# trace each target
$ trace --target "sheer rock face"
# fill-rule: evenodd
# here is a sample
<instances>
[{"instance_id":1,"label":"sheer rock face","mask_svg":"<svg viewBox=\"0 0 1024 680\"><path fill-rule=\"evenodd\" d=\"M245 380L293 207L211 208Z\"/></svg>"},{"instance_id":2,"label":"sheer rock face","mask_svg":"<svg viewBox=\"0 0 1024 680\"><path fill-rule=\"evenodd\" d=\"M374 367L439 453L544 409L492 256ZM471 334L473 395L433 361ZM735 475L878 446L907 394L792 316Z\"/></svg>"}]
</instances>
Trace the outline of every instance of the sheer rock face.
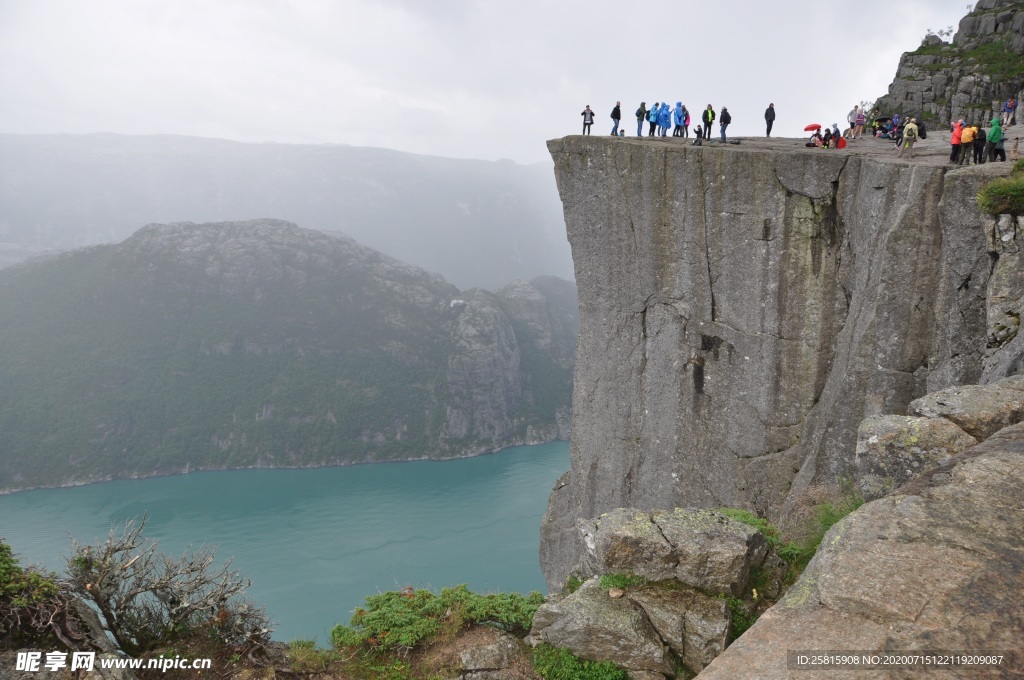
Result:
<instances>
[{"instance_id":1,"label":"sheer rock face","mask_svg":"<svg viewBox=\"0 0 1024 680\"><path fill-rule=\"evenodd\" d=\"M832 528L801 578L780 601L699 676L711 680L745 678L764 680L791 678L800 672L788 666L788 650L862 650L910 652L928 650L989 650L1004 657L1000 667L982 671L976 668L951 668L945 677L1020 677L1024 662L1020 641L1024 635L1024 549L1022 543L1024 480L1024 423L1008 427L888 496L865 505ZM859 671L831 672L830 677L884 677Z\"/></svg>"},{"instance_id":2,"label":"sheer rock face","mask_svg":"<svg viewBox=\"0 0 1024 680\"><path fill-rule=\"evenodd\" d=\"M887 158L759 149L646 144L629 140L572 137L549 141L576 269L581 321L575 376L571 471L556 484L542 528L541 558L550 589L559 590L584 553L575 518L597 516L613 508L751 507L780 522L810 488L854 477L857 427L866 416L906 413L910 400L947 386L996 379L984 375L988 289L996 221L978 212L973 196L994 171L989 167L949 172L942 166L906 165Z\"/></svg>"},{"instance_id":3,"label":"sheer rock face","mask_svg":"<svg viewBox=\"0 0 1024 680\"><path fill-rule=\"evenodd\" d=\"M935 120L944 128L952 119L961 117L985 125L1000 112L1006 99L1012 96L1019 100L1024 92L1024 79L1019 74L1002 72L990 59L989 50L998 45L1009 54L1024 58L1024 3L1020 0L979 0L971 13L963 18L949 45L934 35L927 37L921 49L903 54L894 80L885 96L879 100L881 112L890 115L897 112ZM1018 125L1022 113L1018 108Z\"/></svg>"}]
</instances>

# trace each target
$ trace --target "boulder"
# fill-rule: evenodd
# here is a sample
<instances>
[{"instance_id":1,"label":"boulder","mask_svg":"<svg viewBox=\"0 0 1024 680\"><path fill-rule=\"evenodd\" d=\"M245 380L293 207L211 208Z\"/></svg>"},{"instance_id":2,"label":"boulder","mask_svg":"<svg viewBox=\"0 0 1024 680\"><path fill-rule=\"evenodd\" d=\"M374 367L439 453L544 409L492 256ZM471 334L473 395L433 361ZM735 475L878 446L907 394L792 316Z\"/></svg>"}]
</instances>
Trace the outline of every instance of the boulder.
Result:
<instances>
[{"instance_id":1,"label":"boulder","mask_svg":"<svg viewBox=\"0 0 1024 680\"><path fill-rule=\"evenodd\" d=\"M981 441L1003 428L1024 420L1024 392L995 385L963 385L946 388L914 400L909 404L908 411L913 415L945 418L956 424L968 434Z\"/></svg>"},{"instance_id":2,"label":"boulder","mask_svg":"<svg viewBox=\"0 0 1024 680\"><path fill-rule=\"evenodd\" d=\"M855 457L856 477L859 491L867 501L886 495L923 470L945 463L952 457L979 442L951 422L941 418L929 418L891 415L870 417L862 421L859 427Z\"/></svg>"},{"instance_id":3,"label":"boulder","mask_svg":"<svg viewBox=\"0 0 1024 680\"><path fill-rule=\"evenodd\" d=\"M660 580L673 578L678 561L673 549L651 518L651 514L630 508L616 508L596 519L578 521L577 525L584 542L586 559L584 567L584 575L619 573L632 573L650 580Z\"/></svg>"},{"instance_id":4,"label":"boulder","mask_svg":"<svg viewBox=\"0 0 1024 680\"><path fill-rule=\"evenodd\" d=\"M1024 657L1020 643L1024 636L1024 517L1024 423L1000 431L930 474L921 476L898 493L869 503L832 527L805 572L785 596L701 673L701 680L783 680L801 675L789 665L788 652L802 650L864 650L868 651L981 650L1004 654L1003 665L996 669L961 668L935 672L937 677L1024 677ZM895 677L882 671L859 670L827 677ZM905 671L898 678L921 675Z\"/></svg>"},{"instance_id":5,"label":"boulder","mask_svg":"<svg viewBox=\"0 0 1024 680\"><path fill-rule=\"evenodd\" d=\"M519 648L519 642L511 635L500 631L497 642L468 648L460 652L460 658L464 672L473 673L484 671L494 671L506 669L513 663Z\"/></svg>"},{"instance_id":6,"label":"boulder","mask_svg":"<svg viewBox=\"0 0 1024 680\"><path fill-rule=\"evenodd\" d=\"M630 598L641 607L662 639L692 672L698 673L725 649L730 629L731 619L726 599L706 596L696 591L646 587L630 593Z\"/></svg>"},{"instance_id":7,"label":"boulder","mask_svg":"<svg viewBox=\"0 0 1024 680\"><path fill-rule=\"evenodd\" d=\"M761 565L767 552L767 543L763 535L756 529L711 510L677 508L671 511L657 511L653 513L653 520L666 540L672 545L677 561L674 577L686 585L706 592L723 593L740 596L746 588L751 570Z\"/></svg>"},{"instance_id":8,"label":"boulder","mask_svg":"<svg viewBox=\"0 0 1024 680\"><path fill-rule=\"evenodd\" d=\"M545 642L553 646L566 648L579 657L592 660L609 660L631 671L649 671L674 676L674 666L670 653L641 609L627 598L613 599L601 588L598 576L585 582L578 590L558 602L547 602L539 608L534 617L531 639L534 643Z\"/></svg>"}]
</instances>

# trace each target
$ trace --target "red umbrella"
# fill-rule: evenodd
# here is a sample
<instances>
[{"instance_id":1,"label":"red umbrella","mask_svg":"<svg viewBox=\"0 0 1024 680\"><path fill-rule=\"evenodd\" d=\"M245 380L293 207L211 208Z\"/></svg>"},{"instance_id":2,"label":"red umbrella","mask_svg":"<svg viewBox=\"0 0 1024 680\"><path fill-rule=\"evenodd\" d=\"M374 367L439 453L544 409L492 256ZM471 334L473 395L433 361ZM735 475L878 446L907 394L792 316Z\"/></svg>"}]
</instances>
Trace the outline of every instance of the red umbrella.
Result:
<instances>
[{"instance_id":1,"label":"red umbrella","mask_svg":"<svg viewBox=\"0 0 1024 680\"><path fill-rule=\"evenodd\" d=\"M822 126L821 125L816 123L814 123L807 125L804 129L804 131L811 131L820 130Z\"/></svg>"}]
</instances>

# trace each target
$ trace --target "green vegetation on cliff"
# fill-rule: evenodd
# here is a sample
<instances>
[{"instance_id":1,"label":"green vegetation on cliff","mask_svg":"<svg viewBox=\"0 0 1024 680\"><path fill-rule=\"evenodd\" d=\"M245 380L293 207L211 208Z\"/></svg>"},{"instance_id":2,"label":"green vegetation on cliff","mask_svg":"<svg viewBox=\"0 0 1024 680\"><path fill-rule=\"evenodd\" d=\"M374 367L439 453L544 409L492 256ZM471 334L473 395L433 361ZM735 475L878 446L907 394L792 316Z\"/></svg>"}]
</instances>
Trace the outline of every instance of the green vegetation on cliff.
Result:
<instances>
[{"instance_id":1,"label":"green vegetation on cliff","mask_svg":"<svg viewBox=\"0 0 1024 680\"><path fill-rule=\"evenodd\" d=\"M1016 216L1024 215L1024 158L1015 162L1010 176L998 178L983 186L977 195L978 206L986 212L992 215L1010 214Z\"/></svg>"}]
</instances>

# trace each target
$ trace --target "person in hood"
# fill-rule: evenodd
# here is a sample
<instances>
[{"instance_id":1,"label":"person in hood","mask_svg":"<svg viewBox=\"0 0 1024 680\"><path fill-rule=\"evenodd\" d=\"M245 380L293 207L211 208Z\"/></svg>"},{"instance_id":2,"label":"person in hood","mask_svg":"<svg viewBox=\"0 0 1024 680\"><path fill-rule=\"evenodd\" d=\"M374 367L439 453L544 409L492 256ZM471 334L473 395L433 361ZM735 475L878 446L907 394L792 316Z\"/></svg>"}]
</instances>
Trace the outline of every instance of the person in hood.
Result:
<instances>
[{"instance_id":1,"label":"person in hood","mask_svg":"<svg viewBox=\"0 0 1024 680\"><path fill-rule=\"evenodd\" d=\"M659 103L655 101L648 113L649 129L648 136L655 136L658 121Z\"/></svg>"},{"instance_id":2,"label":"person in hood","mask_svg":"<svg viewBox=\"0 0 1024 680\"><path fill-rule=\"evenodd\" d=\"M689 137L689 128L691 124L691 118L690 113L685 105L683 106L684 118L683 136L687 138Z\"/></svg>"},{"instance_id":3,"label":"person in hood","mask_svg":"<svg viewBox=\"0 0 1024 680\"><path fill-rule=\"evenodd\" d=\"M667 136L667 132L671 127L671 111L667 102L663 102L659 110L658 119L658 123L660 130L661 137Z\"/></svg>"},{"instance_id":4,"label":"person in hood","mask_svg":"<svg viewBox=\"0 0 1024 680\"><path fill-rule=\"evenodd\" d=\"M765 111L764 117L766 122L766 137L770 137L771 132L775 118L775 113L774 104L770 103L768 107Z\"/></svg>"},{"instance_id":5,"label":"person in hood","mask_svg":"<svg viewBox=\"0 0 1024 680\"><path fill-rule=\"evenodd\" d=\"M685 120L685 111L681 103L677 101L673 114L675 126L673 130L673 137L683 137L682 130Z\"/></svg>"},{"instance_id":6,"label":"person in hood","mask_svg":"<svg viewBox=\"0 0 1024 680\"><path fill-rule=\"evenodd\" d=\"M991 128L986 136L985 155L989 163L995 160L995 151L997 144L1001 141L1003 136L1000 118L997 116L991 120Z\"/></svg>"},{"instance_id":7,"label":"person in hood","mask_svg":"<svg viewBox=\"0 0 1024 680\"><path fill-rule=\"evenodd\" d=\"M642 133L643 125L646 120L647 115L646 102L641 102L640 106L635 113L637 121L637 137L641 137Z\"/></svg>"}]
</instances>

